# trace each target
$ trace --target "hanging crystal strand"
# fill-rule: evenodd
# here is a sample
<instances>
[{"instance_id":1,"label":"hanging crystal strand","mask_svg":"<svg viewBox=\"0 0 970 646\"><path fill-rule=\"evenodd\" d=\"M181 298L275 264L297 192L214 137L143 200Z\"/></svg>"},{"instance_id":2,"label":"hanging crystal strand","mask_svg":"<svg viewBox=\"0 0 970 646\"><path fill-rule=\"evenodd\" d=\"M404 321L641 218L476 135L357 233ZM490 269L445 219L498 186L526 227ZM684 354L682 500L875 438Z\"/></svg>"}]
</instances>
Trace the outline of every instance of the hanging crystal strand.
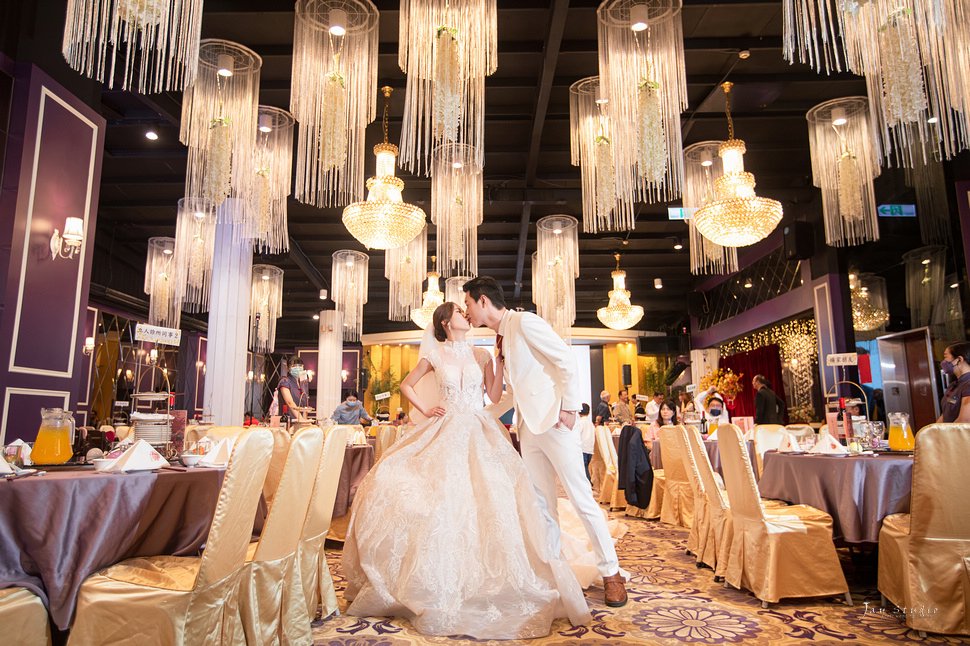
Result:
<instances>
[{"instance_id":1,"label":"hanging crystal strand","mask_svg":"<svg viewBox=\"0 0 970 646\"><path fill-rule=\"evenodd\" d=\"M218 114L210 123L207 140L207 147L209 154L203 185L202 196L211 201L218 207L229 195L231 191L232 149L232 134L230 120L224 115L222 95L223 90L221 76L217 76Z\"/></svg>"},{"instance_id":2,"label":"hanging crystal strand","mask_svg":"<svg viewBox=\"0 0 970 646\"><path fill-rule=\"evenodd\" d=\"M614 157L614 153L609 135L602 112L604 104L599 104L600 113L599 118L599 131L596 135L594 153L595 167L596 207L597 218L602 222L608 222L617 198L616 191L616 179Z\"/></svg>"},{"instance_id":3,"label":"hanging crystal strand","mask_svg":"<svg viewBox=\"0 0 970 646\"><path fill-rule=\"evenodd\" d=\"M649 26L643 31L646 35L646 45L639 54L646 62L646 75L639 80L637 114L638 118L637 139L637 171L640 177L650 184L659 184L663 182L667 167L667 153L662 110L662 90L660 82L655 78L650 41L651 30ZM639 49L639 37L635 31L634 39Z\"/></svg>"},{"instance_id":4,"label":"hanging crystal strand","mask_svg":"<svg viewBox=\"0 0 970 646\"><path fill-rule=\"evenodd\" d=\"M848 220L861 220L864 216L864 209L862 189L863 182L856 157L848 147L845 136L840 129L840 127L833 124L832 128L836 132L841 150L838 160L837 165L838 207L840 214Z\"/></svg>"},{"instance_id":5,"label":"hanging crystal strand","mask_svg":"<svg viewBox=\"0 0 970 646\"><path fill-rule=\"evenodd\" d=\"M338 71L331 71L326 74L323 84L323 96L322 103L331 108L322 113L322 118L317 135L319 139L319 156L320 168L325 171L332 171L343 166L347 158L347 147L348 143L347 130L347 95L343 76Z\"/></svg>"},{"instance_id":6,"label":"hanging crystal strand","mask_svg":"<svg viewBox=\"0 0 970 646\"><path fill-rule=\"evenodd\" d=\"M457 141L461 110L462 82L456 30L443 26L438 28L436 37L433 91L433 130L436 139L450 142Z\"/></svg>"},{"instance_id":7,"label":"hanging crystal strand","mask_svg":"<svg viewBox=\"0 0 970 646\"><path fill-rule=\"evenodd\" d=\"M919 46L912 21L907 21L899 12L890 16L880 31L878 44L880 57L882 64L882 99L886 114L888 126L893 127L899 124L916 122L928 106L922 66L919 56Z\"/></svg>"}]
</instances>

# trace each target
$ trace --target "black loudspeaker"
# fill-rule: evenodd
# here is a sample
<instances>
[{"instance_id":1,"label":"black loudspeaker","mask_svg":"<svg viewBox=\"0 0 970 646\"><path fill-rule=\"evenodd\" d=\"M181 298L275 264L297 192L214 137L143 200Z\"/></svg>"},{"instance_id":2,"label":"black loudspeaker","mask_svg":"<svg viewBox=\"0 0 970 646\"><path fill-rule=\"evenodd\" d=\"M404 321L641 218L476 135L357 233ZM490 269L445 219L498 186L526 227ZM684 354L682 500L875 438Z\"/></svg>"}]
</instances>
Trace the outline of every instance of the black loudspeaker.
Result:
<instances>
[{"instance_id":1,"label":"black loudspeaker","mask_svg":"<svg viewBox=\"0 0 970 646\"><path fill-rule=\"evenodd\" d=\"M671 365L665 376L665 384L669 386L673 385L681 374L685 371L689 364L689 360L685 357L678 357L674 364Z\"/></svg>"},{"instance_id":2,"label":"black loudspeaker","mask_svg":"<svg viewBox=\"0 0 970 646\"><path fill-rule=\"evenodd\" d=\"M632 366L629 364L623 364L622 367L622 383L624 387L632 384Z\"/></svg>"},{"instance_id":3,"label":"black loudspeaker","mask_svg":"<svg viewBox=\"0 0 970 646\"><path fill-rule=\"evenodd\" d=\"M688 312L690 316L696 317L700 317L704 315L708 312L708 304L706 296L703 292L697 291L688 292L687 298Z\"/></svg>"},{"instance_id":4,"label":"black loudspeaker","mask_svg":"<svg viewBox=\"0 0 970 646\"><path fill-rule=\"evenodd\" d=\"M786 260L803 260L810 259L814 254L814 228L811 223L802 221L798 221L787 224L783 228L783 252Z\"/></svg>"},{"instance_id":5,"label":"black loudspeaker","mask_svg":"<svg viewBox=\"0 0 970 646\"><path fill-rule=\"evenodd\" d=\"M359 384L358 385L360 396L367 390L369 383L370 374L368 369L362 369L360 372Z\"/></svg>"}]
</instances>

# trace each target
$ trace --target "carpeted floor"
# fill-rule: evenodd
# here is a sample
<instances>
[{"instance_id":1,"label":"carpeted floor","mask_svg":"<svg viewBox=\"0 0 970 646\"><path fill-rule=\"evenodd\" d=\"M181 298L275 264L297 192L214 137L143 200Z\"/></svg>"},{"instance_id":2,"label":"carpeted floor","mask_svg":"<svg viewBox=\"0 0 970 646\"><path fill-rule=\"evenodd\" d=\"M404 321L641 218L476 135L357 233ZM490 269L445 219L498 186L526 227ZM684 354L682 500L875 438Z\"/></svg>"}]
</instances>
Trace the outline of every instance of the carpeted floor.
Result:
<instances>
[{"instance_id":1,"label":"carpeted floor","mask_svg":"<svg viewBox=\"0 0 970 646\"><path fill-rule=\"evenodd\" d=\"M591 644L631 645L696 643L709 644L835 645L921 643L970 644L970 639L929 635L925 640L905 627L893 610L881 610L875 583L875 559L873 555L851 555L843 549L844 568L854 596L855 607L847 607L841 600L827 599L784 601L765 610L749 593L725 588L713 581L713 572L695 567L694 559L685 554L687 531L654 521L625 519L630 531L616 544L621 564L632 575L628 587L630 602L620 610L605 607L600 587L588 590L586 594L594 620L590 626L574 628L563 619L555 624L549 637L530 641L489 643L576 646ZM411 644L471 643L475 640L455 638L429 638L416 633L407 621L350 617L342 614L314 624L315 644L330 646L403 646ZM343 580L340 568L340 550L327 553L343 610L347 605L342 598Z\"/></svg>"}]
</instances>

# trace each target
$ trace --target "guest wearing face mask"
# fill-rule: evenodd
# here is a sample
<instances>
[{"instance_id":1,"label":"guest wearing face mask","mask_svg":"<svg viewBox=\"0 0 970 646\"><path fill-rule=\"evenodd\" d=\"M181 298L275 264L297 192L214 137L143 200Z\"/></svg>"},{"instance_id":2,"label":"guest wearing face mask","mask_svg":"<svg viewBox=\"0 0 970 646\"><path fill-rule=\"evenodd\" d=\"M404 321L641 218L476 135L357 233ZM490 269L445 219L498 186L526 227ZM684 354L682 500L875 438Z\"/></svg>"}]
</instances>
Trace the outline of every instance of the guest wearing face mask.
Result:
<instances>
[{"instance_id":1,"label":"guest wearing face mask","mask_svg":"<svg viewBox=\"0 0 970 646\"><path fill-rule=\"evenodd\" d=\"M307 421L306 415L308 399L308 394L303 377L305 371L302 359L298 357L292 357L288 362L289 369L287 374L281 378L278 385L281 419L293 422L303 422Z\"/></svg>"},{"instance_id":2,"label":"guest wearing face mask","mask_svg":"<svg viewBox=\"0 0 970 646\"><path fill-rule=\"evenodd\" d=\"M719 426L730 422L729 415L724 405L723 397L711 388L697 394L694 401L696 409L705 413L706 419L709 427L714 424Z\"/></svg>"},{"instance_id":3,"label":"guest wearing face mask","mask_svg":"<svg viewBox=\"0 0 970 646\"><path fill-rule=\"evenodd\" d=\"M970 343L963 342L950 345L944 350L941 368L951 379L951 383L947 388L941 401L941 415L936 422L951 423L965 423L970 422Z\"/></svg>"},{"instance_id":4,"label":"guest wearing face mask","mask_svg":"<svg viewBox=\"0 0 970 646\"><path fill-rule=\"evenodd\" d=\"M356 392L352 391L347 393L344 402L337 406L331 417L336 424L352 425L365 423L370 424L373 420L368 414L359 400Z\"/></svg>"}]
</instances>

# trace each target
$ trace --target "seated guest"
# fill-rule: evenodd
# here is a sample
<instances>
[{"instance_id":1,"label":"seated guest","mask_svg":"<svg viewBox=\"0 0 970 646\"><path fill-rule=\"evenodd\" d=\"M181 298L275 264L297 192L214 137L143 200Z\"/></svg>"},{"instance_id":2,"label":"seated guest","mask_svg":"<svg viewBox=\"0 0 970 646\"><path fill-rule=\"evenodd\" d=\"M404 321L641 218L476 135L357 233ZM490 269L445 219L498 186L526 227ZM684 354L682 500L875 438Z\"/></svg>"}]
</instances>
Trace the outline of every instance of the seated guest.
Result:
<instances>
[{"instance_id":1,"label":"seated guest","mask_svg":"<svg viewBox=\"0 0 970 646\"><path fill-rule=\"evenodd\" d=\"M681 391L678 395L678 402L677 413L679 418L683 417L684 413L692 412L696 412L696 408L694 403L690 396L690 394L685 391Z\"/></svg>"},{"instance_id":2,"label":"seated guest","mask_svg":"<svg viewBox=\"0 0 970 646\"><path fill-rule=\"evenodd\" d=\"M588 478L591 482L591 477L589 471L589 465L594 453L595 439L595 428L590 417L590 408L588 404L583 403L577 423L577 427L580 433L585 472Z\"/></svg>"},{"instance_id":3,"label":"seated guest","mask_svg":"<svg viewBox=\"0 0 970 646\"><path fill-rule=\"evenodd\" d=\"M357 393L353 391L349 391L346 396L344 402L337 406L331 417L336 424L350 425L370 423L374 420L367 414L358 398Z\"/></svg>"},{"instance_id":4,"label":"seated guest","mask_svg":"<svg viewBox=\"0 0 970 646\"><path fill-rule=\"evenodd\" d=\"M649 458L649 452L641 440L641 435L638 428L632 425L623 426L619 440L618 461L618 486L623 489L626 500L628 504L641 509L645 509L649 506L653 482L653 472Z\"/></svg>"},{"instance_id":5,"label":"seated guest","mask_svg":"<svg viewBox=\"0 0 970 646\"><path fill-rule=\"evenodd\" d=\"M645 408L646 416L644 421L653 422L658 418L659 408L664 399L663 394L657 391L654 391L651 402L648 402Z\"/></svg>"},{"instance_id":6,"label":"seated guest","mask_svg":"<svg viewBox=\"0 0 970 646\"><path fill-rule=\"evenodd\" d=\"M307 420L306 414L308 399L308 392L306 388L306 383L302 378L305 372L303 361L299 356L289 358L288 365L288 373L281 378L277 387L279 396L280 410L280 416L283 421L296 422L303 422Z\"/></svg>"},{"instance_id":7,"label":"seated guest","mask_svg":"<svg viewBox=\"0 0 970 646\"><path fill-rule=\"evenodd\" d=\"M653 442L659 440L659 432L662 426L674 425L678 424L678 420L676 412L676 404L670 399L662 401L659 407L658 416L650 425L650 426L642 431L643 442L646 446L651 447Z\"/></svg>"},{"instance_id":8,"label":"seated guest","mask_svg":"<svg viewBox=\"0 0 970 646\"><path fill-rule=\"evenodd\" d=\"M408 415L404 412L402 407L397 408L397 414L394 422L396 426L397 425L403 425L408 423Z\"/></svg>"}]
</instances>

